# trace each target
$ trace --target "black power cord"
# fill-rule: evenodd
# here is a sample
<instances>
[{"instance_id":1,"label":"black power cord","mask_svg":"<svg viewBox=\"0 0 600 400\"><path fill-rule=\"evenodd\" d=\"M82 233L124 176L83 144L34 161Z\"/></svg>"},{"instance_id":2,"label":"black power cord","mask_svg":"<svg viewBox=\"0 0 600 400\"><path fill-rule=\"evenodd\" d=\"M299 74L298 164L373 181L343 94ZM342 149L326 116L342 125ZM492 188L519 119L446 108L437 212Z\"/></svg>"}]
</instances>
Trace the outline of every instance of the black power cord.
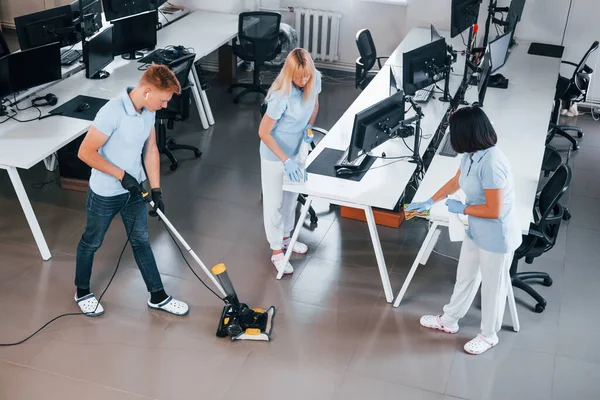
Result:
<instances>
[{"instance_id":1,"label":"black power cord","mask_svg":"<svg viewBox=\"0 0 600 400\"><path fill-rule=\"evenodd\" d=\"M84 315L88 314L80 311L80 312L74 313L68 313L60 315L54 318L49 321L36 331L28 337L18 342L12 343L0 343L0 347L10 347L19 345L27 341L33 337L53 322L61 318L69 316L77 316ZM95 313L99 305L101 300L111 284L119 268L122 257L124 253L126 247L130 240L130 236L134 226L137 215L136 215L130 231L127 236L127 240L120 254L115 270L110 279L107 285L103 291L98 299L96 308L94 310L91 314ZM126 203L121 210L122 211L129 203L130 197Z\"/></svg>"}]
</instances>

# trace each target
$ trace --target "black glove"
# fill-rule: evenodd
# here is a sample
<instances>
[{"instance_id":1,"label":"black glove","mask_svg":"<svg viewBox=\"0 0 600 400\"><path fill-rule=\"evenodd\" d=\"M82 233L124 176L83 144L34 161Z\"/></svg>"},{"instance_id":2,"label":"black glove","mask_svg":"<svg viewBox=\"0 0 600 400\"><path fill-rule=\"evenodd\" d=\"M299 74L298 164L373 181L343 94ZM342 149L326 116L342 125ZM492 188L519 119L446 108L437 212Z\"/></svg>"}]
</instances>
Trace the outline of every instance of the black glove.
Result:
<instances>
[{"instance_id":1,"label":"black glove","mask_svg":"<svg viewBox=\"0 0 600 400\"><path fill-rule=\"evenodd\" d=\"M157 217L158 215L156 212L157 209L161 209L159 210L164 213L164 208L165 210L164 204L162 200L162 191L160 188L156 188L151 190L152 200L154 204L154 210L149 211L149 215L153 217Z\"/></svg>"},{"instance_id":2,"label":"black glove","mask_svg":"<svg viewBox=\"0 0 600 400\"><path fill-rule=\"evenodd\" d=\"M134 194L138 193L142 193L142 188L135 178L126 172L125 172L124 176L121 181L121 183L122 187L130 192L130 193Z\"/></svg>"}]
</instances>

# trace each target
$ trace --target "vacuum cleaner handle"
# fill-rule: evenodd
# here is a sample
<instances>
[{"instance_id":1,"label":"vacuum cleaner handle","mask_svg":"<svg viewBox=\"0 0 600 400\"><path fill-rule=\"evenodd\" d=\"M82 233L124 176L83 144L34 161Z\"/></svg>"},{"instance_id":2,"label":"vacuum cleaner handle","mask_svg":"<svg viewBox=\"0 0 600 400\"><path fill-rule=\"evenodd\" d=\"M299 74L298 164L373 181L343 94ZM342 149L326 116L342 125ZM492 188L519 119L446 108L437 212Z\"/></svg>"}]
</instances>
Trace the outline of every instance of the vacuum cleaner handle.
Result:
<instances>
[{"instance_id":1,"label":"vacuum cleaner handle","mask_svg":"<svg viewBox=\"0 0 600 400\"><path fill-rule=\"evenodd\" d=\"M213 283L219 290L224 299L228 295L211 272L207 268L204 264L191 248L175 228L160 209L155 209L155 211L165 224L195 261L203 270ZM152 200L152 198L148 192L144 190L141 194L143 199L154 209L154 203Z\"/></svg>"}]
</instances>

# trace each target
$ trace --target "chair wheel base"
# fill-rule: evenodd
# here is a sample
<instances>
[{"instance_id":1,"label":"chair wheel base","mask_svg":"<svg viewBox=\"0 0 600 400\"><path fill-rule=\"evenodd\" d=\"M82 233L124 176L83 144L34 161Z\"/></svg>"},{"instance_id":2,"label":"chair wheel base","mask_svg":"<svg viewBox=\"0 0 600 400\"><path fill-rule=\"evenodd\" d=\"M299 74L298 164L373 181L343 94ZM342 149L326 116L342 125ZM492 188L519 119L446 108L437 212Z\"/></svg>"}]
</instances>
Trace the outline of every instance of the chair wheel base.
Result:
<instances>
[{"instance_id":1,"label":"chair wheel base","mask_svg":"<svg viewBox=\"0 0 600 400\"><path fill-rule=\"evenodd\" d=\"M170 166L170 170L172 171L176 171L178 167L178 165L176 162L175 164L171 164Z\"/></svg>"},{"instance_id":2,"label":"chair wheel base","mask_svg":"<svg viewBox=\"0 0 600 400\"><path fill-rule=\"evenodd\" d=\"M540 313L542 313L545 309L546 305L541 303L537 303L535 307L535 312Z\"/></svg>"},{"instance_id":3,"label":"chair wheel base","mask_svg":"<svg viewBox=\"0 0 600 400\"><path fill-rule=\"evenodd\" d=\"M567 221L571 219L571 214L569 212L565 212L563 215L563 220Z\"/></svg>"},{"instance_id":4,"label":"chair wheel base","mask_svg":"<svg viewBox=\"0 0 600 400\"><path fill-rule=\"evenodd\" d=\"M579 138L583 138L584 134L583 132L578 132L577 137Z\"/></svg>"},{"instance_id":5,"label":"chair wheel base","mask_svg":"<svg viewBox=\"0 0 600 400\"><path fill-rule=\"evenodd\" d=\"M550 277L543 279L543 285L547 287L548 287L552 286L553 282L553 281Z\"/></svg>"}]
</instances>

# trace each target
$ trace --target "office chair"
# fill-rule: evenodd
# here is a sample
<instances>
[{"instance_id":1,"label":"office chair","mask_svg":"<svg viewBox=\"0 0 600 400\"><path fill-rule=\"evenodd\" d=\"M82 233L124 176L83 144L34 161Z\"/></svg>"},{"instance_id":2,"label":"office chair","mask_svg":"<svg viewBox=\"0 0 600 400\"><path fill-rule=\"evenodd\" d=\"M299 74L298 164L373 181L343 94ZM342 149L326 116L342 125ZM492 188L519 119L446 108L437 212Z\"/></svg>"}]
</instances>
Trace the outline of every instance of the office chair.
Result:
<instances>
[{"instance_id":1,"label":"office chair","mask_svg":"<svg viewBox=\"0 0 600 400\"><path fill-rule=\"evenodd\" d=\"M174 172L178 166L178 162L171 151L178 150L188 150L193 151L196 158L200 157L202 153L197 147L189 145L177 144L172 137L167 137L167 129L173 129L174 121L184 121L189 117L190 97L190 92L193 85L188 78L190 70L194 67L195 54L189 54L171 62L167 65L174 73L177 77L181 86L181 95L174 94L167 107L156 112L156 120L157 144L160 153L165 154L171 162L170 169Z\"/></svg>"},{"instance_id":2,"label":"office chair","mask_svg":"<svg viewBox=\"0 0 600 400\"><path fill-rule=\"evenodd\" d=\"M239 15L238 32L238 38L233 40L233 53L242 60L254 62L253 79L253 83L237 83L232 85L228 88L228 92L232 93L234 88L246 88L233 99L234 104L239 103L240 98L246 94L254 92L266 95L269 85L262 85L260 81L260 71L265 62L275 59L281 52L282 46L280 40L280 27L281 15L278 13L257 11L255 12L244 12Z\"/></svg>"},{"instance_id":3,"label":"office chair","mask_svg":"<svg viewBox=\"0 0 600 400\"><path fill-rule=\"evenodd\" d=\"M553 146L546 145L541 169L545 177L549 177L551 173L555 172L558 168L563 162L561 155ZM564 207L563 220L568 220L572 217L567 207ZM568 165L570 157L570 148L564 163Z\"/></svg>"},{"instance_id":4,"label":"office chair","mask_svg":"<svg viewBox=\"0 0 600 400\"><path fill-rule=\"evenodd\" d=\"M557 134L565 138L571 142L574 151L579 149L578 141L566 132L571 131L576 132L578 138L582 138L584 134L581 128L573 126L559 124L561 106L564 102L570 107L572 103L586 101L589 84L593 70L586 63L592 53L597 50L599 46L599 42L595 41L587 51L579 63L577 64L567 61L561 61L562 64L566 64L576 67L570 79L559 75L557 82L555 96L555 102L550 127L552 131L549 136L547 143L554 138Z\"/></svg>"},{"instance_id":5,"label":"office chair","mask_svg":"<svg viewBox=\"0 0 600 400\"><path fill-rule=\"evenodd\" d=\"M0 29L0 58L10 54L10 50L4 36L3 32Z\"/></svg>"},{"instance_id":6,"label":"office chair","mask_svg":"<svg viewBox=\"0 0 600 400\"><path fill-rule=\"evenodd\" d=\"M560 199L570 186L571 176L571 168L565 164L561 164L544 186L535 204L533 212L535 222L530 225L529 233L523 236L522 244L515 252L510 270L510 274L513 286L525 291L537 301L535 311L539 313L543 312L547 304L546 300L535 290L524 281L532 279L543 279L543 285L549 287L553 283L551 277L546 272L517 272L518 262L523 257L527 264L531 264L535 259L553 248L559 233L560 224L563 219L564 209L559 203Z\"/></svg>"},{"instance_id":7,"label":"office chair","mask_svg":"<svg viewBox=\"0 0 600 400\"><path fill-rule=\"evenodd\" d=\"M318 218L315 211L311 205L309 211L310 221L312 225L316 224L318 222ZM313 133L317 133L324 136L328 133L327 130L321 129L323 128L313 127ZM267 103L262 101L260 108L261 119L266 112L267 108ZM306 203L306 196L300 193L298 197L298 201L303 207ZM313 140L311 144L311 149L314 149L316 146Z\"/></svg>"},{"instance_id":8,"label":"office chair","mask_svg":"<svg viewBox=\"0 0 600 400\"><path fill-rule=\"evenodd\" d=\"M375 64L376 61L380 69L382 68L381 59L387 59L387 56L378 57L376 50L370 31L367 29L361 29L356 36L356 42L360 56L356 61L355 66L355 87L364 90L373 78L373 76L368 74Z\"/></svg>"}]
</instances>

